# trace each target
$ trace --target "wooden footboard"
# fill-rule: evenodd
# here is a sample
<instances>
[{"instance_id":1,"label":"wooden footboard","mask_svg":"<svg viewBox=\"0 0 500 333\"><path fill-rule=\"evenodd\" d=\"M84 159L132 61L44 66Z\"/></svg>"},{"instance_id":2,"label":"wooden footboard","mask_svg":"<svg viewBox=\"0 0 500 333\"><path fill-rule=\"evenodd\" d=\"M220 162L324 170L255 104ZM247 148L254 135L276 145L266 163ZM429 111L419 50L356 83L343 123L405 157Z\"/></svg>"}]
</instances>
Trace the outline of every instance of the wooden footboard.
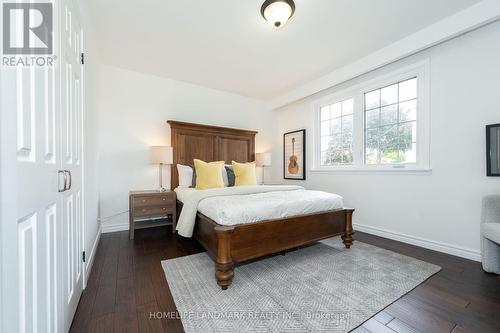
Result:
<instances>
[{"instance_id":1,"label":"wooden footboard","mask_svg":"<svg viewBox=\"0 0 500 333\"><path fill-rule=\"evenodd\" d=\"M194 231L194 236L204 247L215 262L215 275L218 285L223 289L227 289L231 283L234 276L234 265L238 263L294 248L334 236L340 235L346 248L350 248L353 242L352 215L355 209L341 209L337 210L273 220L268 220L254 223L225 226L218 224L199 212Z\"/></svg>"}]
</instances>

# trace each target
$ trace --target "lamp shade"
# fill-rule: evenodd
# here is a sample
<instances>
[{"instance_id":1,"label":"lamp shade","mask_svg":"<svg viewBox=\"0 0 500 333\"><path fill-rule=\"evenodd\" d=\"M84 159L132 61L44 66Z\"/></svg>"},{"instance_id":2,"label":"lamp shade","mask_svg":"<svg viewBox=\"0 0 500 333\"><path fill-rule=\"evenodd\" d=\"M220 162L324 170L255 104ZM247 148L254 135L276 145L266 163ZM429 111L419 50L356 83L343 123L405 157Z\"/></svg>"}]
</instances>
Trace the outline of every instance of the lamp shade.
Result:
<instances>
[{"instance_id":1,"label":"lamp shade","mask_svg":"<svg viewBox=\"0 0 500 333\"><path fill-rule=\"evenodd\" d=\"M173 162L173 151L172 147L168 146L151 146L150 149L150 163L153 164L172 164Z\"/></svg>"},{"instance_id":2,"label":"lamp shade","mask_svg":"<svg viewBox=\"0 0 500 333\"><path fill-rule=\"evenodd\" d=\"M272 164L271 153L257 153L256 156L255 161L257 166L271 166Z\"/></svg>"}]
</instances>

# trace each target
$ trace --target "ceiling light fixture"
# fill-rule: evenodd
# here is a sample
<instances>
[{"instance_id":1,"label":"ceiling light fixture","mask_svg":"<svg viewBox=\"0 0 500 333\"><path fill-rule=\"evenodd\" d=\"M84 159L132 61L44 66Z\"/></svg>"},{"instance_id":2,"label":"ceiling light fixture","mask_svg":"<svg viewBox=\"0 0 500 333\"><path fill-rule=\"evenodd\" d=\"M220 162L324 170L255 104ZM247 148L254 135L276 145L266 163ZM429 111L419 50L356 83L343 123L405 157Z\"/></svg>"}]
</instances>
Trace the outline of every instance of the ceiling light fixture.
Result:
<instances>
[{"instance_id":1,"label":"ceiling light fixture","mask_svg":"<svg viewBox=\"0 0 500 333\"><path fill-rule=\"evenodd\" d=\"M295 9L295 4L293 0L266 0L263 4L261 8L261 14L268 23L274 27L279 28L285 25L289 19L293 16Z\"/></svg>"}]
</instances>

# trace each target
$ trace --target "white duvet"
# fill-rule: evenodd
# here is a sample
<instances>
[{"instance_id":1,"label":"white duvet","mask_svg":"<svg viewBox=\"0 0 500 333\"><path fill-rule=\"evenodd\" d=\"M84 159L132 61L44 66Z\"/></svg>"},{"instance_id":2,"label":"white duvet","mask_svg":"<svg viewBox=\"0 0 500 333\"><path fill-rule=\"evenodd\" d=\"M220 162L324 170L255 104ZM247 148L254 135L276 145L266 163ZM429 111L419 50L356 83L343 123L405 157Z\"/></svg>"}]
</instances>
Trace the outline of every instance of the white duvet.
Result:
<instances>
[{"instance_id":1,"label":"white duvet","mask_svg":"<svg viewBox=\"0 0 500 333\"><path fill-rule=\"evenodd\" d=\"M337 195L320 191L311 191L299 186L286 186L282 185L270 186L259 186L228 187L217 189L204 190L184 189L176 189L178 199L184 204L177 226L178 233L185 237L192 237L197 211L201 213L222 225L233 225L294 216L343 208L343 198Z\"/></svg>"}]
</instances>

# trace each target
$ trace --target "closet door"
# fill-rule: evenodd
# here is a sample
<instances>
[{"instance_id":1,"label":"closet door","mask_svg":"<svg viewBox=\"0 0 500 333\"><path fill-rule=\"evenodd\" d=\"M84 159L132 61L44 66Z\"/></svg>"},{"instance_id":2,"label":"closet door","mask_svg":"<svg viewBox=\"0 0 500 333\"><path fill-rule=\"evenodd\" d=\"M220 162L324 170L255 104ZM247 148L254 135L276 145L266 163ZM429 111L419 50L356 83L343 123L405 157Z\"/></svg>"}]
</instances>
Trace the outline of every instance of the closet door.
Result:
<instances>
[{"instance_id":1,"label":"closet door","mask_svg":"<svg viewBox=\"0 0 500 333\"><path fill-rule=\"evenodd\" d=\"M82 45L82 30L74 0L54 1L54 53L58 60L53 66L37 67L3 67L0 79L0 98L2 139L0 143L1 210L0 241L1 266L0 275L2 301L0 331L13 332L68 332L82 291L83 268L82 255L83 234L82 155L82 138L83 100L82 67L79 61Z\"/></svg>"},{"instance_id":2,"label":"closet door","mask_svg":"<svg viewBox=\"0 0 500 333\"><path fill-rule=\"evenodd\" d=\"M15 113L16 134L10 138L16 147L15 156L16 163L15 172L10 177L15 184L17 219L16 223L17 233L16 241L9 244L11 248L6 250L12 257L17 259L17 271L11 272L16 289L17 300L12 303L4 303L14 307L17 303L18 312L15 319L18 332L57 332L62 330L59 324L60 308L59 298L61 281L61 229L64 223L62 199L58 191L63 188L63 174L58 172L61 164L60 135L60 114L58 101L57 66L35 67L20 67L6 69L9 79L13 97L8 108L2 111ZM6 228L10 227L11 221L6 221ZM10 321L15 318L5 318Z\"/></svg>"},{"instance_id":3,"label":"closet door","mask_svg":"<svg viewBox=\"0 0 500 333\"><path fill-rule=\"evenodd\" d=\"M62 193L64 225L62 229L63 235L62 249L63 257L62 265L63 269L63 282L64 326L67 332L70 326L82 292L83 282L83 228L82 157L83 89L83 69L81 61L83 34L76 3L72 0L66 0L62 2L61 39L61 118L62 122L61 155L62 170L67 170L69 177L68 190Z\"/></svg>"}]
</instances>

